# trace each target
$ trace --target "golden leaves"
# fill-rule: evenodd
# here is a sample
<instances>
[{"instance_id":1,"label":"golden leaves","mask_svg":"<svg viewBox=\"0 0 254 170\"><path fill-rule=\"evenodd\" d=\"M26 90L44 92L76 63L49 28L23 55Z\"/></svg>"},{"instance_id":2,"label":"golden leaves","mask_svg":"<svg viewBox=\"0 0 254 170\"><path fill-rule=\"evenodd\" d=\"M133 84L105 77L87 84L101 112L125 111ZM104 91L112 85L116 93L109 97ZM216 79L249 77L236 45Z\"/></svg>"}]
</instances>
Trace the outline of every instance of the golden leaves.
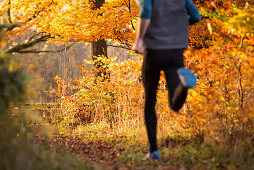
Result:
<instances>
[{"instance_id":1,"label":"golden leaves","mask_svg":"<svg viewBox=\"0 0 254 170\"><path fill-rule=\"evenodd\" d=\"M203 21L198 25L191 27L191 40L193 47L198 47L197 49L191 48L185 52L185 64L195 72L199 78L197 87L189 91L186 107L184 113L172 116L169 110L164 77L160 81L160 91L158 94L158 112L163 118L171 120L177 123L181 122L185 127L194 129L194 131L201 131L207 128L216 129L215 125L221 124L226 129L231 129L232 124L240 126L239 122L234 120L240 120L245 123L252 121L253 113L253 83L254 72L253 45L253 10L251 6L245 10L234 7L222 9L215 0L211 7L222 10L217 16L213 12L210 18ZM26 22L24 27L14 30L12 34L21 34L28 29L32 29L38 32L43 31L55 36L52 42L60 41L65 44L71 41L82 41L86 42L93 41L103 38L112 40L116 43L126 43L131 44L134 39L134 30L136 26L136 19L138 15L138 7L134 0L130 0L130 5L123 0L113 0L107 1L100 9L92 10L88 1L76 0L78 1L58 0L53 2L49 0L38 1L34 0L21 0L17 1L12 1L12 9L17 11L14 15L14 22ZM103 81L103 77L98 77L84 67L80 67L83 76L73 81L75 85L56 77L57 89L50 91L57 95L66 119L71 116L73 116L78 112L78 108L84 104L88 106L82 112L85 116L100 119L122 119L126 116L132 117L143 112L142 108L144 103L141 76L141 71L142 59L130 59L124 62L117 62L116 57L107 59L100 55L98 58L110 72L110 81ZM246 104L249 109L243 113L242 109L242 104ZM93 65L95 61L86 61L87 64ZM223 2L228 7L231 3ZM116 114L114 118L110 117Z\"/></svg>"},{"instance_id":2,"label":"golden leaves","mask_svg":"<svg viewBox=\"0 0 254 170\"><path fill-rule=\"evenodd\" d=\"M76 1L58 0L53 2L50 0L36 1L38 0L21 0L19 1L12 1L11 7L15 13L15 20L12 22L20 22L28 24L25 29L37 28L35 30L46 32L56 37L51 42L61 41L67 43L70 41L81 41L88 42L95 41L102 38L114 40L120 42L132 42L134 35L133 31L135 22L134 21L138 14L138 7L134 0L130 0L130 3L124 3L127 1L121 0L108 1L99 9L92 9L92 4L88 1ZM22 30L14 32L17 34Z\"/></svg>"}]
</instances>

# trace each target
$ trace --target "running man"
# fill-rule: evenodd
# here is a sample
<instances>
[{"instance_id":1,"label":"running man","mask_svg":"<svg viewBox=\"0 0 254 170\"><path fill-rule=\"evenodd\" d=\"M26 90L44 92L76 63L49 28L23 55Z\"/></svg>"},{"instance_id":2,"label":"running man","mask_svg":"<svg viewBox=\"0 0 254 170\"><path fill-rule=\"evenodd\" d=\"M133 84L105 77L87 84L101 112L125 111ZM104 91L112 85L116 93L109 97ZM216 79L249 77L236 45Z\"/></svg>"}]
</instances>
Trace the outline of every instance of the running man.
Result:
<instances>
[{"instance_id":1,"label":"running man","mask_svg":"<svg viewBox=\"0 0 254 170\"><path fill-rule=\"evenodd\" d=\"M140 14L138 26L136 34L136 39L132 49L133 50L139 53L144 53L144 58L142 70L142 75L145 92L145 121L150 147L147 156L148 159L161 160L160 154L157 147L157 137L156 133L157 127L157 121L155 109L157 88L160 77L160 71L163 70L165 74L169 93L169 97L168 97L170 108L175 111L179 111L185 102L187 95L188 88L193 88L196 84L197 78L190 70L184 67L184 59L183 52L188 46L188 25L193 24L201 20L200 15L195 5L189 0L137 0L140 7Z\"/></svg>"}]
</instances>

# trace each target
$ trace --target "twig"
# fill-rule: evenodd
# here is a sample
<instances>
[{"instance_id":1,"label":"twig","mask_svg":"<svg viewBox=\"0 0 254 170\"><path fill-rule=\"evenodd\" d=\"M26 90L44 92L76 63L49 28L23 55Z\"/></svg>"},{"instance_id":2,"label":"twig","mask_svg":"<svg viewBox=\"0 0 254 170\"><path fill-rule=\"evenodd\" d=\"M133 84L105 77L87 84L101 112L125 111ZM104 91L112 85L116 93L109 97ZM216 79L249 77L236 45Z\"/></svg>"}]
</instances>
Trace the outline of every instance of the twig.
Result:
<instances>
[{"instance_id":1,"label":"twig","mask_svg":"<svg viewBox=\"0 0 254 170\"><path fill-rule=\"evenodd\" d=\"M111 44L107 44L107 46L116 47L117 48L121 48L129 50L131 50L131 49L125 46L116 46Z\"/></svg>"}]
</instances>

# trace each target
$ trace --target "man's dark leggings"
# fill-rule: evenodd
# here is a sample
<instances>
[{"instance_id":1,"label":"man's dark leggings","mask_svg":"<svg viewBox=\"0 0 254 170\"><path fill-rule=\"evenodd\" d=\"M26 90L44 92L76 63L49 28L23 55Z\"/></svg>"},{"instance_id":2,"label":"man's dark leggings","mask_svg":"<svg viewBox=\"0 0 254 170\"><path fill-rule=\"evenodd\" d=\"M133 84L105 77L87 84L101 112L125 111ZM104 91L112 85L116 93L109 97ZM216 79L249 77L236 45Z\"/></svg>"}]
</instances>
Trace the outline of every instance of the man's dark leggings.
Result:
<instances>
[{"instance_id":1,"label":"man's dark leggings","mask_svg":"<svg viewBox=\"0 0 254 170\"><path fill-rule=\"evenodd\" d=\"M144 57L142 72L143 82L145 90L145 120L148 137L150 145L150 153L157 149L157 141L156 137L157 121L155 109L156 99L156 95L158 84L160 77L160 71L163 70L165 74L168 88L169 92L169 96L168 97L170 108L176 111L180 110L184 103L186 99L187 93L187 88L184 88L180 82L177 72L178 68L184 67L183 51L181 48L176 50L146 50Z\"/></svg>"}]
</instances>

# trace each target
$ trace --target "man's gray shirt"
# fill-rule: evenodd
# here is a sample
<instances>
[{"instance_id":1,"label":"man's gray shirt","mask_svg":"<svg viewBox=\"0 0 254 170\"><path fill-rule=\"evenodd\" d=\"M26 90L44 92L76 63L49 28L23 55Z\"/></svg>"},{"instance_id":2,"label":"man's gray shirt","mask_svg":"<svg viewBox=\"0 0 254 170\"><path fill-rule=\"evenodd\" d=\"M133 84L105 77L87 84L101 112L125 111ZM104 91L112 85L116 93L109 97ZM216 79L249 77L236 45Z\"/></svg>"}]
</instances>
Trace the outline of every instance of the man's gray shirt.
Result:
<instances>
[{"instance_id":1,"label":"man's gray shirt","mask_svg":"<svg viewBox=\"0 0 254 170\"><path fill-rule=\"evenodd\" d=\"M144 40L147 49L186 49L188 46L188 24L189 24L187 12L185 6L185 0L152 0L152 11L151 22L145 35Z\"/></svg>"}]
</instances>

